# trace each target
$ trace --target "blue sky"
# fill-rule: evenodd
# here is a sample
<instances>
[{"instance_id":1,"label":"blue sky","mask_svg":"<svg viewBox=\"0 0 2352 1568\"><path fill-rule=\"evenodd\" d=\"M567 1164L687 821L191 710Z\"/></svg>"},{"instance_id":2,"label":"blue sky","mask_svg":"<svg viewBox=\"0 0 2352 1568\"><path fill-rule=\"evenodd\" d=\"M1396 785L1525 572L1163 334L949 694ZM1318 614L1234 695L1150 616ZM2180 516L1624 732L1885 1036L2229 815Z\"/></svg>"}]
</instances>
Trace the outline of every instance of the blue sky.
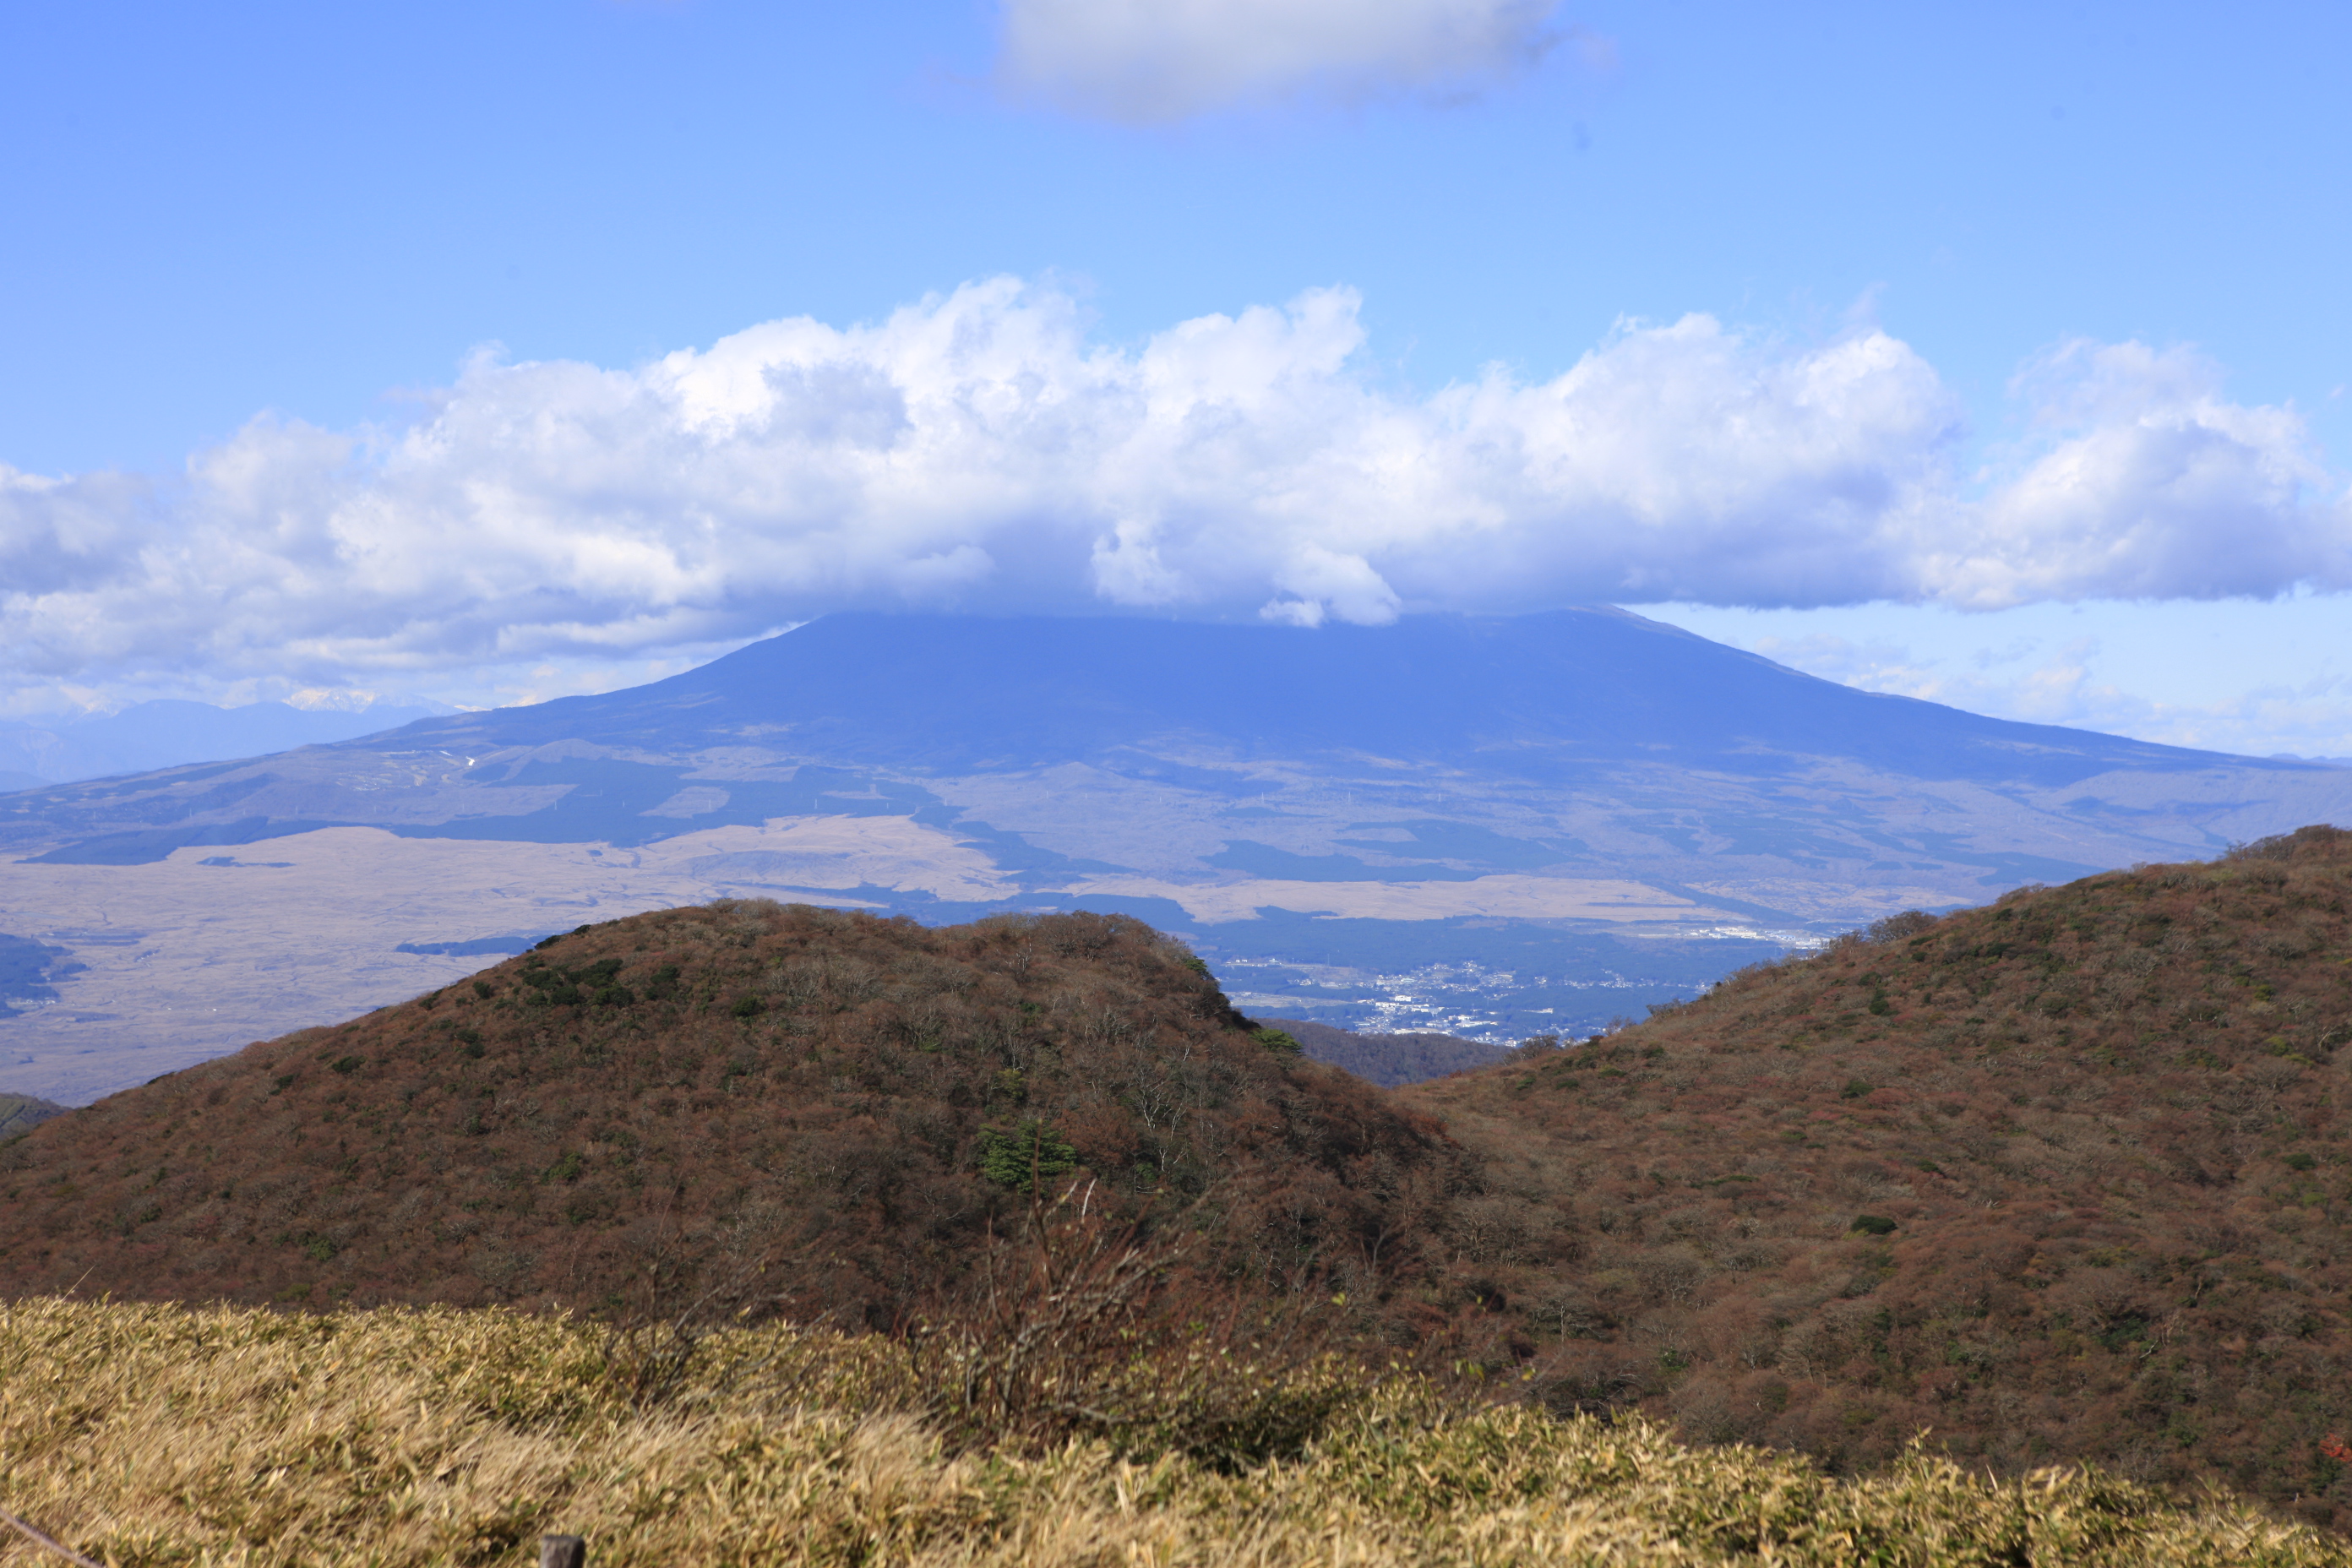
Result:
<instances>
[{"instance_id":1,"label":"blue sky","mask_svg":"<svg viewBox=\"0 0 2352 1568\"><path fill-rule=\"evenodd\" d=\"M1833 677L2003 712L2238 749L2351 755L2351 315L2344 308L2352 15L2340 6L1532 5L1518 0L1046 0L861 7L580 2L534 5L0 5L0 191L13 239L0 253L0 703L20 713L164 692L228 700L312 690L493 701L637 679L776 626L846 603L1349 620L1601 599L1635 604Z\"/></svg>"}]
</instances>

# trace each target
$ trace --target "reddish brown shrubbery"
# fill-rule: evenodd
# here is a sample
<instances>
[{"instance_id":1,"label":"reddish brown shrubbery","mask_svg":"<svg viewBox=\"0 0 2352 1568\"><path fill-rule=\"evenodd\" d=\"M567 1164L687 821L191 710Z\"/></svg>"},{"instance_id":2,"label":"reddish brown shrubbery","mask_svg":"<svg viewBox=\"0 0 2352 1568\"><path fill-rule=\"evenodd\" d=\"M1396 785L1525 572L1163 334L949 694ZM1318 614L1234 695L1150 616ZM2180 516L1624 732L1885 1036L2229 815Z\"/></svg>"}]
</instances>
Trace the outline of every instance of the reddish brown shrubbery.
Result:
<instances>
[{"instance_id":1,"label":"reddish brown shrubbery","mask_svg":"<svg viewBox=\"0 0 2352 1568\"><path fill-rule=\"evenodd\" d=\"M2329 1521L2352 1504L2346 1467L2321 1442L2352 1418L2345 1363L2352 1352L2352 1141L2343 1121L2352 1037L2352 834L2315 827L2200 865L2147 867L2011 896L1942 921L1905 916L1803 961L1742 971L1698 1000L1608 1039L1401 1092L1486 1158L1484 1191L1455 1200L1446 1223L1459 1258L1484 1267L1526 1334L1519 1353L1556 1405L1671 1414L1691 1436L1788 1444L1849 1466L1888 1459L1922 1428L1958 1455L2009 1470L2077 1457L2166 1482L2209 1476Z\"/></svg>"},{"instance_id":2,"label":"reddish brown shrubbery","mask_svg":"<svg viewBox=\"0 0 2352 1568\"><path fill-rule=\"evenodd\" d=\"M2341 1120L2352 1044L2352 835L2316 827L2201 865L2136 868L1947 918L1897 916L1804 961L1753 968L1642 1026L1390 1095L1261 1040L1182 949L1129 921L1073 915L947 928L737 902L597 926L450 991L182 1073L0 1143L0 1289L287 1301L509 1301L591 1309L614 1323L616 1356L657 1397L678 1329L746 1310L893 1329L925 1360L947 1430L1096 1432L1209 1455L1276 1452L1328 1412L1256 1401L1257 1387L1300 1387L1315 1345L1385 1346L1428 1364L1469 1363L1559 1409L1653 1411L1696 1436L1800 1447L1841 1469L1893 1460L1922 1428L1959 1458L2006 1472L2075 1457L2168 1484L2212 1478L2327 1524L2348 1521L2352 1143Z\"/></svg>"},{"instance_id":3,"label":"reddish brown shrubbery","mask_svg":"<svg viewBox=\"0 0 2352 1568\"><path fill-rule=\"evenodd\" d=\"M1475 1172L1434 1124L1347 1075L1263 1046L1185 950L1129 919L1087 915L1000 919L949 929L758 901L667 910L588 929L447 990L332 1028L304 1031L111 1098L0 1148L0 1289L259 1301L562 1304L646 1323L746 1310L888 1327L954 1288L1027 1205L1022 1185L982 1174L991 1152L1035 1150L1056 1191L1083 1178L1089 1217L1197 1235L1192 1265L1223 1278L1336 1286L1372 1298L1431 1267L1407 1238Z\"/></svg>"}]
</instances>

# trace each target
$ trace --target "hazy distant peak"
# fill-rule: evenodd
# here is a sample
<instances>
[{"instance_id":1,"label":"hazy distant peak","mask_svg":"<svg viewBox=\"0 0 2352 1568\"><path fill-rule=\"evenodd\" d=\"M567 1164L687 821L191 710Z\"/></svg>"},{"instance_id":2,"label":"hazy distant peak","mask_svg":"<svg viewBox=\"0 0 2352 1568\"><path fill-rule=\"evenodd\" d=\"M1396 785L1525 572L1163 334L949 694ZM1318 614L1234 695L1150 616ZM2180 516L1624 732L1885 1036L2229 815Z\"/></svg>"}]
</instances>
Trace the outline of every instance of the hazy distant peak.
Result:
<instances>
[{"instance_id":1,"label":"hazy distant peak","mask_svg":"<svg viewBox=\"0 0 2352 1568\"><path fill-rule=\"evenodd\" d=\"M32 774L37 784L133 773L168 767L264 755L304 746L344 741L452 712L445 703L372 704L363 708L301 708L272 700L228 708L187 699L152 699L107 714L0 725L0 774Z\"/></svg>"}]
</instances>

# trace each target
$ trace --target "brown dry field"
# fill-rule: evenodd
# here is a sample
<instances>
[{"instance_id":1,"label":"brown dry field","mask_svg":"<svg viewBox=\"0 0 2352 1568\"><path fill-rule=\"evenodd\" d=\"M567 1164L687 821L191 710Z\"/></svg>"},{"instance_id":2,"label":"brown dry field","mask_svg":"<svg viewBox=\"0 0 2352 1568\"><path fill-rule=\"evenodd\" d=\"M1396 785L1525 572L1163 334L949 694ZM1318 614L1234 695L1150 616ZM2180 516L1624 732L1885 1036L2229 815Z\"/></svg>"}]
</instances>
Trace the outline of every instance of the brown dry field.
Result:
<instances>
[{"instance_id":1,"label":"brown dry field","mask_svg":"<svg viewBox=\"0 0 2352 1568\"><path fill-rule=\"evenodd\" d=\"M141 866L0 865L0 930L67 947L87 969L58 983L59 1004L0 1022L0 1089L77 1103L297 1027L338 1021L455 981L495 960L398 953L397 946L545 931L731 895L814 896L854 908L860 887L926 891L948 901L1004 899L1019 886L951 834L899 817L821 816L692 832L640 847L401 837L373 827L329 828L233 848L181 848L163 860ZM1229 876L1214 883L1122 877L1080 879L1069 890L1173 898L1203 920L1249 919L1260 905L1408 920L1475 913L1635 922L1730 918L1633 881L1513 875L1432 883L1292 883ZM226 855L235 867L203 866Z\"/></svg>"}]
</instances>

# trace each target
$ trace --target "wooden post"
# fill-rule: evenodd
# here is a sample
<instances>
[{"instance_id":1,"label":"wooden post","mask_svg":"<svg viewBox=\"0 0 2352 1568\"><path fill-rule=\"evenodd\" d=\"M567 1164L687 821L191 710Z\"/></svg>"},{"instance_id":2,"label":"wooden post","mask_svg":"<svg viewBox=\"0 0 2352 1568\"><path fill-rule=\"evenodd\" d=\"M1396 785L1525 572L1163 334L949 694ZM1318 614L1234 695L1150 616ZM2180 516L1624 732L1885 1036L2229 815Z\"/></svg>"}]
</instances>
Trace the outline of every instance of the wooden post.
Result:
<instances>
[{"instance_id":1,"label":"wooden post","mask_svg":"<svg viewBox=\"0 0 2352 1568\"><path fill-rule=\"evenodd\" d=\"M551 1534L541 1537L540 1568L586 1568L586 1542L581 1536Z\"/></svg>"},{"instance_id":2,"label":"wooden post","mask_svg":"<svg viewBox=\"0 0 2352 1568\"><path fill-rule=\"evenodd\" d=\"M39 1546L67 1558L82 1568L101 1568L100 1564L66 1546L27 1522L4 1511L0 1511L0 1523L17 1531Z\"/></svg>"}]
</instances>

